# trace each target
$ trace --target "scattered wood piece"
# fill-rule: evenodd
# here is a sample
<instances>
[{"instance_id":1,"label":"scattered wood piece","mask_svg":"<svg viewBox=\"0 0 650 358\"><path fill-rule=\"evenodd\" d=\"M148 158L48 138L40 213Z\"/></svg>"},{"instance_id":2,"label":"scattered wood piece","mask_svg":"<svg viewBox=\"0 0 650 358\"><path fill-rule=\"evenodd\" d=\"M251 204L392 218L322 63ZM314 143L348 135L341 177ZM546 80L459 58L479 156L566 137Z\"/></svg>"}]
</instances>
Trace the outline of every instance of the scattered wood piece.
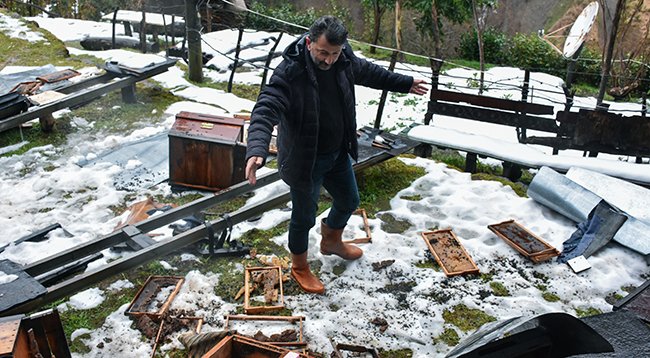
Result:
<instances>
[{"instance_id":1,"label":"scattered wood piece","mask_svg":"<svg viewBox=\"0 0 650 358\"><path fill-rule=\"evenodd\" d=\"M278 346L284 346L303 347L308 344L304 341L303 328L303 323L306 317L300 316L265 316L261 315L257 316L239 315L226 315L225 330L230 330L230 321L262 321L283 322L287 322L293 324L298 324L298 328L296 331L296 339L293 341L273 341L268 343ZM271 335L270 339L280 339L280 337L286 337L290 333L285 331L278 336Z\"/></svg>"},{"instance_id":2,"label":"scattered wood piece","mask_svg":"<svg viewBox=\"0 0 650 358\"><path fill-rule=\"evenodd\" d=\"M367 236L359 238L355 238L351 240L343 240L344 243L358 244L365 243L371 243L372 241L372 237L371 232L368 221L367 216L365 209L361 208L359 208L352 214L359 215L363 218L364 230Z\"/></svg>"},{"instance_id":3,"label":"scattered wood piece","mask_svg":"<svg viewBox=\"0 0 650 358\"><path fill-rule=\"evenodd\" d=\"M379 327L380 332L383 333L388 329L388 323L385 319L380 317L377 317L372 320L371 319L371 323Z\"/></svg>"},{"instance_id":4,"label":"scattered wood piece","mask_svg":"<svg viewBox=\"0 0 650 358\"><path fill-rule=\"evenodd\" d=\"M379 262L372 263L373 271L379 271L384 268L391 266L395 261L396 260L392 259L390 260L386 260Z\"/></svg>"}]
</instances>

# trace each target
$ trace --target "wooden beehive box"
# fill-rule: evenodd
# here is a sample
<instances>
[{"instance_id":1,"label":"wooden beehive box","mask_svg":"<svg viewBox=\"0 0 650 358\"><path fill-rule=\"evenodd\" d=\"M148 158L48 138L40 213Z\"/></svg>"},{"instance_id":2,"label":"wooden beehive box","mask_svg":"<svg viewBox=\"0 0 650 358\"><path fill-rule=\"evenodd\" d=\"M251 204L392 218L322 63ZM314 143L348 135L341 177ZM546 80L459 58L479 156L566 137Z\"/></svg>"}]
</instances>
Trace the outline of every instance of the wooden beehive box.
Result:
<instances>
[{"instance_id":1,"label":"wooden beehive box","mask_svg":"<svg viewBox=\"0 0 650 358\"><path fill-rule=\"evenodd\" d=\"M215 191L224 189L245 179L245 157L246 147L243 142L244 134L244 120L189 112L181 112L176 115L176 120L169 132L169 168L171 185Z\"/></svg>"},{"instance_id":2,"label":"wooden beehive box","mask_svg":"<svg viewBox=\"0 0 650 358\"><path fill-rule=\"evenodd\" d=\"M28 317L20 315L5 317L0 317L0 357L34 357L38 356L46 358L50 357L65 358L71 357L65 334L63 330L59 315L57 310L51 309L44 311L35 313Z\"/></svg>"}]
</instances>

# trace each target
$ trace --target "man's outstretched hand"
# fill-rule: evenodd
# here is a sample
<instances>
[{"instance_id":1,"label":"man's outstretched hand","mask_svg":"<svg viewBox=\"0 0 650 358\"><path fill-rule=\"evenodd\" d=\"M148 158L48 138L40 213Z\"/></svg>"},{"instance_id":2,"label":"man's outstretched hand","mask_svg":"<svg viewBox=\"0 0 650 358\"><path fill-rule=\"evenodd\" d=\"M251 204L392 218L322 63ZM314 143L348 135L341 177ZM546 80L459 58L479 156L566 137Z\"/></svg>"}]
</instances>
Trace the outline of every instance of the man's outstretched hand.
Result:
<instances>
[{"instance_id":1,"label":"man's outstretched hand","mask_svg":"<svg viewBox=\"0 0 650 358\"><path fill-rule=\"evenodd\" d=\"M425 85L428 83L424 80L420 79L414 79L411 87L409 93L411 93L419 95L423 95L427 93L428 89Z\"/></svg>"},{"instance_id":2,"label":"man's outstretched hand","mask_svg":"<svg viewBox=\"0 0 650 358\"><path fill-rule=\"evenodd\" d=\"M246 173L246 177L251 185L255 185L256 183L256 170L261 166L263 162L263 158L258 156L253 156L248 159L246 166L245 173Z\"/></svg>"}]
</instances>

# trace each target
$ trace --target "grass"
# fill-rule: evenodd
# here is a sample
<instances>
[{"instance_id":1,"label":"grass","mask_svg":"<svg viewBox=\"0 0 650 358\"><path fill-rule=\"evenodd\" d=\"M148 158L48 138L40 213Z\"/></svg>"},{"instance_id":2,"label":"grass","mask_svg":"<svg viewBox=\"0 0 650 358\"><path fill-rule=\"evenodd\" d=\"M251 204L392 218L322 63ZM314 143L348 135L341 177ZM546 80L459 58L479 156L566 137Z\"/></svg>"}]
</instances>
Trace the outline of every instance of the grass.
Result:
<instances>
[{"instance_id":1,"label":"grass","mask_svg":"<svg viewBox=\"0 0 650 358\"><path fill-rule=\"evenodd\" d=\"M501 283L494 281L490 282L490 286L494 295L496 296L503 297L510 296L510 294L507 288Z\"/></svg>"},{"instance_id":2,"label":"grass","mask_svg":"<svg viewBox=\"0 0 650 358\"><path fill-rule=\"evenodd\" d=\"M576 308L575 310L576 312L576 316L580 318L592 316L597 315L603 313L599 309L591 307L588 307L584 309L580 308Z\"/></svg>"},{"instance_id":3,"label":"grass","mask_svg":"<svg viewBox=\"0 0 650 358\"><path fill-rule=\"evenodd\" d=\"M419 167L406 165L398 159L394 158L389 160L365 169L362 173L358 174L359 190L361 200L360 207L365 209L369 218L374 218L377 212L388 209L390 200L401 190L408 187L416 179L426 174L425 170Z\"/></svg>"},{"instance_id":4,"label":"grass","mask_svg":"<svg viewBox=\"0 0 650 358\"><path fill-rule=\"evenodd\" d=\"M460 343L460 338L456 330L452 328L446 328L440 336L438 336L436 340L442 342L451 347L453 347Z\"/></svg>"},{"instance_id":5,"label":"grass","mask_svg":"<svg viewBox=\"0 0 650 358\"><path fill-rule=\"evenodd\" d=\"M495 318L478 309L473 309L469 308L463 304L460 304L448 309L443 310L443 319L448 323L452 324L460 329L464 332L475 330L487 323L495 321Z\"/></svg>"}]
</instances>

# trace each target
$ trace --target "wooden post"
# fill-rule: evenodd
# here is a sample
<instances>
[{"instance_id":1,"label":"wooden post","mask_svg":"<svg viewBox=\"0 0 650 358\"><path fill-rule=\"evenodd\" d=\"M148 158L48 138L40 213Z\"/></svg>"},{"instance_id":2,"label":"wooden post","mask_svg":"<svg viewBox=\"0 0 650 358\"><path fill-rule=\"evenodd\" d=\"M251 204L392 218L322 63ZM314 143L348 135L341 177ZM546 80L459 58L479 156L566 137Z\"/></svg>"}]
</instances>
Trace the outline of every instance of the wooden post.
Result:
<instances>
[{"instance_id":1,"label":"wooden post","mask_svg":"<svg viewBox=\"0 0 650 358\"><path fill-rule=\"evenodd\" d=\"M232 90L232 83L234 79L234 75L238 66L239 56L241 48L241 42L243 35L243 27L239 27L239 32L237 44L235 54L235 58L232 71L229 80L227 90L229 94Z\"/></svg>"},{"instance_id":2,"label":"wooden post","mask_svg":"<svg viewBox=\"0 0 650 358\"><path fill-rule=\"evenodd\" d=\"M430 99L429 99L427 111L424 118L424 124L429 125L435 112L435 108L437 104L437 99L434 98L434 93L438 88L439 82L439 78L440 70L444 62L436 58L430 58L430 66L432 70L431 90L429 91ZM420 157L427 158L431 156L432 152L432 146L428 144L423 143L414 148L414 154ZM441 53L437 47L436 54Z\"/></svg>"},{"instance_id":3,"label":"wooden post","mask_svg":"<svg viewBox=\"0 0 650 358\"><path fill-rule=\"evenodd\" d=\"M140 25L140 34L139 32L140 44L141 52L146 54L147 50L146 29L146 17L145 8L143 4L142 11L142 19Z\"/></svg>"},{"instance_id":4,"label":"wooden post","mask_svg":"<svg viewBox=\"0 0 650 358\"><path fill-rule=\"evenodd\" d=\"M132 31L131 24L129 21L125 20L123 23L124 27L125 35L129 37L133 36Z\"/></svg>"},{"instance_id":5,"label":"wooden post","mask_svg":"<svg viewBox=\"0 0 650 358\"><path fill-rule=\"evenodd\" d=\"M172 14L171 20L172 24L171 25L171 41L172 47L175 46L175 14Z\"/></svg>"},{"instance_id":6,"label":"wooden post","mask_svg":"<svg viewBox=\"0 0 650 358\"><path fill-rule=\"evenodd\" d=\"M119 9L120 8L116 7L115 8L112 21L112 47L110 48L115 49L116 47L116 38L115 40L116 34L116 19Z\"/></svg>"},{"instance_id":7,"label":"wooden post","mask_svg":"<svg viewBox=\"0 0 650 358\"><path fill-rule=\"evenodd\" d=\"M166 18L165 9L161 7L160 10L160 11L162 15L163 23L163 27L165 39L165 49L167 49L169 48L168 37L168 33L167 29Z\"/></svg>"},{"instance_id":8,"label":"wooden post","mask_svg":"<svg viewBox=\"0 0 650 358\"><path fill-rule=\"evenodd\" d=\"M278 37L274 45L270 51L266 61L263 73L260 89L260 92L265 86L269 67L270 69L270 64L273 58L273 54L274 54L277 47L278 46L283 35L283 32L280 32Z\"/></svg>"},{"instance_id":9,"label":"wooden post","mask_svg":"<svg viewBox=\"0 0 650 358\"><path fill-rule=\"evenodd\" d=\"M186 32L186 36L188 43L188 50L189 80L202 83L203 79L202 66L203 68L201 44L201 36L199 30L199 20L197 14L197 0L185 0L186 10L185 16Z\"/></svg>"},{"instance_id":10,"label":"wooden post","mask_svg":"<svg viewBox=\"0 0 650 358\"><path fill-rule=\"evenodd\" d=\"M374 124L374 128L379 129L387 96L388 90L383 90L381 95L376 117ZM396 49L391 56L391 61L389 67L389 71L393 72L396 64L397 58L399 52Z\"/></svg>"},{"instance_id":11,"label":"wooden post","mask_svg":"<svg viewBox=\"0 0 650 358\"><path fill-rule=\"evenodd\" d=\"M122 99L124 103L135 103L137 102L136 95L136 89L135 84L134 84L121 88L121 93Z\"/></svg>"},{"instance_id":12,"label":"wooden post","mask_svg":"<svg viewBox=\"0 0 650 358\"><path fill-rule=\"evenodd\" d=\"M521 101L523 102L527 102L530 80L530 70L526 68L525 73L524 82L522 88L522 96ZM527 134L526 133L526 127L517 127L516 129L518 136L518 141L523 143L526 139ZM525 117L525 114L527 113L521 112Z\"/></svg>"}]
</instances>

